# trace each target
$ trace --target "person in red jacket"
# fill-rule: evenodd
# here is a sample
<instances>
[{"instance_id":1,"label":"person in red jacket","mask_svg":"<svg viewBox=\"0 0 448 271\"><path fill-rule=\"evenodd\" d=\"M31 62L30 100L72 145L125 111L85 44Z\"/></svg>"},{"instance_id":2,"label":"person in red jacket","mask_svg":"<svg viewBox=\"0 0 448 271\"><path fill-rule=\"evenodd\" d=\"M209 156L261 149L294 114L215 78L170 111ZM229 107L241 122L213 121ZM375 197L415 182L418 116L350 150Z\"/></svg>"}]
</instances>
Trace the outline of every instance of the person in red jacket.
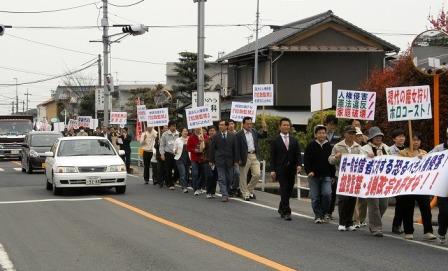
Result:
<instances>
[{"instance_id":1,"label":"person in red jacket","mask_svg":"<svg viewBox=\"0 0 448 271\"><path fill-rule=\"evenodd\" d=\"M195 197L196 196L200 195L200 191L202 187L205 183L205 167L206 163L204 161L203 152L205 147L205 143L206 135L201 133L201 128L196 128L198 129L194 129L194 133L190 136L187 142L187 149L190 154L190 158L192 166L192 181L194 193Z\"/></svg>"}]
</instances>

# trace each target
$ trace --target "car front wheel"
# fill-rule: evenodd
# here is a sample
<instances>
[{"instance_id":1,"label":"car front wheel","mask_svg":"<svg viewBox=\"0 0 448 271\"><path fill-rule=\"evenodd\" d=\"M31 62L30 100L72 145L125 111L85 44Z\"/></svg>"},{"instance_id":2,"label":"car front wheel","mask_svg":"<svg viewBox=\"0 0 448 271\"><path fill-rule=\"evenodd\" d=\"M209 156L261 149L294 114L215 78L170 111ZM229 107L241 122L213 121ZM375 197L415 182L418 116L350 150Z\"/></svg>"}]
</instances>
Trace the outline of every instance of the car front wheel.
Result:
<instances>
[{"instance_id":1,"label":"car front wheel","mask_svg":"<svg viewBox=\"0 0 448 271\"><path fill-rule=\"evenodd\" d=\"M115 187L117 195L118 194L124 194L126 190L126 186L117 186L118 187Z\"/></svg>"}]
</instances>

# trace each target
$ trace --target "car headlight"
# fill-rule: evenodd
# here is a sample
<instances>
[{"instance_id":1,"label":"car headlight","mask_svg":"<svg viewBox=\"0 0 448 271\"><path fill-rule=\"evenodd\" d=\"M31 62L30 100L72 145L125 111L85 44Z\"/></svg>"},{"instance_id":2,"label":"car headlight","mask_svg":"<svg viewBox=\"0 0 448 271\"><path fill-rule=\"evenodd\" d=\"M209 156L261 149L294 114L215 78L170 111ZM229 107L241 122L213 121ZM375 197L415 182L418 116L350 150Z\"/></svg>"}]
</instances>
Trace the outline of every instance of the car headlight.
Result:
<instances>
[{"instance_id":1,"label":"car headlight","mask_svg":"<svg viewBox=\"0 0 448 271\"><path fill-rule=\"evenodd\" d=\"M126 167L123 165L111 165L113 166L108 166L107 169L108 172L122 172L126 171Z\"/></svg>"},{"instance_id":2,"label":"car headlight","mask_svg":"<svg viewBox=\"0 0 448 271\"><path fill-rule=\"evenodd\" d=\"M78 171L76 167L67 167L61 166L63 167L57 167L56 170L57 173L78 173Z\"/></svg>"},{"instance_id":3,"label":"car headlight","mask_svg":"<svg viewBox=\"0 0 448 271\"><path fill-rule=\"evenodd\" d=\"M39 155L35 150L30 150L29 154L30 156L35 158L40 156Z\"/></svg>"}]
</instances>

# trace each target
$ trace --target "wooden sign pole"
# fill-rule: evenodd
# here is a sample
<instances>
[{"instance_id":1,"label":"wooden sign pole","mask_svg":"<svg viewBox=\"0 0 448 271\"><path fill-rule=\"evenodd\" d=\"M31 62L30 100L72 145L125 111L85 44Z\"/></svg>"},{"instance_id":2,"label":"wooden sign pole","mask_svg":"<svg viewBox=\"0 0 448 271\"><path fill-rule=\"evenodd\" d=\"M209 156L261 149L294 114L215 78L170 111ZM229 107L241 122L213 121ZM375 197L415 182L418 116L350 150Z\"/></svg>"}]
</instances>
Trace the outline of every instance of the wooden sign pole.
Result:
<instances>
[{"instance_id":1,"label":"wooden sign pole","mask_svg":"<svg viewBox=\"0 0 448 271\"><path fill-rule=\"evenodd\" d=\"M433 76L434 82L434 146L435 146L439 145L440 137L440 125L439 100L440 99L439 82L440 75L436 74Z\"/></svg>"},{"instance_id":2,"label":"wooden sign pole","mask_svg":"<svg viewBox=\"0 0 448 271\"><path fill-rule=\"evenodd\" d=\"M320 110L321 120L321 124L324 124L324 120L323 103L323 83L320 83L320 108L321 106Z\"/></svg>"}]
</instances>

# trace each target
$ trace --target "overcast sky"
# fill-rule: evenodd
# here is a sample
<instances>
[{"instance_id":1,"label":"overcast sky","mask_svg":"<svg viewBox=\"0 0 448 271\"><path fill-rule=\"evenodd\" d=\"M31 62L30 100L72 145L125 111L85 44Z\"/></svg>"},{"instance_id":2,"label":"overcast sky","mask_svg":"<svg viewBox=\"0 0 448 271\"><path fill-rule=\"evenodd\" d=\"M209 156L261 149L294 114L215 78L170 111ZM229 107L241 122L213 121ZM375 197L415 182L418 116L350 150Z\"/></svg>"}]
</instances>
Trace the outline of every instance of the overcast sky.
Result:
<instances>
[{"instance_id":1,"label":"overcast sky","mask_svg":"<svg viewBox=\"0 0 448 271\"><path fill-rule=\"evenodd\" d=\"M17 77L19 83L42 79L81 68L83 64L92 60L102 52L102 44L88 41L101 39L101 32L98 28L86 29L41 29L19 28L33 26L95 26L100 23L102 13L98 12L102 1L98 1L96 6L90 5L77 9L59 12L35 14L20 14L0 13L0 24L13 26L0 39L0 84L14 84ZM280 25L318 14L331 9L338 16L404 49L412 42L414 36L405 34L416 34L428 28L429 24L427 18L429 14L437 14L448 0L383 0L371 1L349 0L260 0L261 25ZM197 31L195 27L184 28L174 27L172 28L151 28L146 35L124 38L121 42L112 45L112 57L151 62L156 64L142 63L112 59L111 70L116 82L123 84L164 82L166 70L165 62L176 61L180 51L197 51ZM147 0L135 6L123 8L109 6L109 24L142 24L160 26L197 24L197 5L191 0ZM251 24L255 22L256 0L207 0L206 5L206 24ZM220 51L228 53L246 44L254 31L247 27L206 27L205 51L215 59ZM9 1L1 0L0 10L19 11L39 11L72 7L95 2L95 0L66 0L62 1L48 0L19 0ZM61 81L57 79L43 83L19 86L19 101L25 100L24 94L29 88L30 96L30 108L50 98L50 90L54 90ZM7 87L0 86L0 114L7 114L11 112L11 101L15 94L15 86ZM93 67L83 72L82 76L97 80L97 68ZM114 4L131 4L138 0L109 0ZM261 36L270 33L269 27L262 27ZM110 29L110 34L119 33L121 29ZM63 50L48 45L69 49Z\"/></svg>"}]
</instances>

